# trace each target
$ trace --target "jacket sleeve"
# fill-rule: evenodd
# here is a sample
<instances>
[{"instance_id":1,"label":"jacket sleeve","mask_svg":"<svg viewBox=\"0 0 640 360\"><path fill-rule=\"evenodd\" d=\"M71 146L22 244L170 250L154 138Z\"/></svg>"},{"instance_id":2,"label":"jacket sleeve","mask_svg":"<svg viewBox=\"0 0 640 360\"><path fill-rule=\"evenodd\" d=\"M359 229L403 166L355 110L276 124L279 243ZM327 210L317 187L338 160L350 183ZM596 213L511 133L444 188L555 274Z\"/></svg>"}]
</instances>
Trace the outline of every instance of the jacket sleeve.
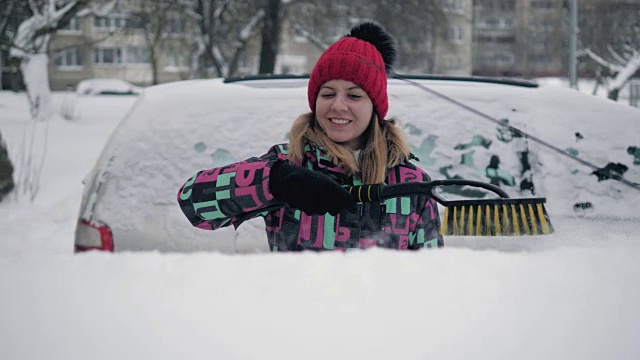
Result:
<instances>
[{"instance_id":1,"label":"jacket sleeve","mask_svg":"<svg viewBox=\"0 0 640 360\"><path fill-rule=\"evenodd\" d=\"M420 201L424 204L420 212L419 210L419 217L416 224L414 234L411 235L417 240L411 242L410 249L418 249L424 247L434 248L444 246L444 239L440 232L440 227L441 225L437 203L433 198L426 196L421 196ZM432 179L425 173L423 173L423 181L429 181Z\"/></svg>"},{"instance_id":2,"label":"jacket sleeve","mask_svg":"<svg viewBox=\"0 0 640 360\"><path fill-rule=\"evenodd\" d=\"M266 154L258 158L251 158L244 161L212 169L200 171L193 176L180 188L177 197L180 208L193 226L204 229L213 230L231 225L238 226L243 221L256 216L265 215L269 207L277 204L269 189L269 172L272 165L279 159L286 159L286 145L275 145ZM265 208L265 213L261 214L257 213L250 217L244 216L249 212L258 211Z\"/></svg>"}]
</instances>

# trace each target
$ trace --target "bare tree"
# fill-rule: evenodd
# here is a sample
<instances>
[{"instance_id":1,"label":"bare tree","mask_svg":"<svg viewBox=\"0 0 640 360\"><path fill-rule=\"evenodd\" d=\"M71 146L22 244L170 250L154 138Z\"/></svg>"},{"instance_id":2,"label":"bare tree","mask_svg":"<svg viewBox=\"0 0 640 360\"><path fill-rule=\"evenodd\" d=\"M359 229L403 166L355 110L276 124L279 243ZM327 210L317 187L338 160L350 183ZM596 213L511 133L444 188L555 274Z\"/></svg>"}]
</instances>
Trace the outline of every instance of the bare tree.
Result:
<instances>
[{"instance_id":1,"label":"bare tree","mask_svg":"<svg viewBox=\"0 0 640 360\"><path fill-rule=\"evenodd\" d=\"M254 40L259 40L258 73L274 73L283 34L283 24L288 24L285 31L291 31L290 35L307 37L311 43L323 49L346 33L351 26L363 20L374 20L379 22L391 32L403 35L398 37L401 68L423 71L425 66L433 66L434 62L427 59L434 57L439 26L446 21L438 0L408 0L401 2L381 0L261 0L193 0L190 13L196 20L197 24L191 77L204 77L208 67L214 67L216 76L228 76L236 73L238 61L248 48L249 43Z\"/></svg>"},{"instance_id":2,"label":"bare tree","mask_svg":"<svg viewBox=\"0 0 640 360\"><path fill-rule=\"evenodd\" d=\"M312 43L323 49L343 35L347 33L350 27L361 21L372 20L379 23L395 36L398 43L399 61L396 68L405 71L421 72L433 70L437 40L441 35L440 30L446 19L439 0L406 0L402 1L382 0L293 0L281 1L282 7L278 13L274 11L267 18L278 19L278 24L286 20L296 35L305 37ZM263 48L274 48L273 33L277 33L272 28L265 26L262 31L268 33L263 36L263 41L273 41L270 45L261 44ZM266 6L278 0L266 0ZM263 56L274 56L269 52L262 52ZM268 63L267 58L260 61Z\"/></svg>"},{"instance_id":3,"label":"bare tree","mask_svg":"<svg viewBox=\"0 0 640 360\"><path fill-rule=\"evenodd\" d=\"M582 48L581 53L586 56L582 61L583 66L591 67L593 72L603 77L600 81L608 81L608 97L613 100L617 100L620 90L626 85L630 78L640 71L640 12L640 2L626 0L588 0L583 2L580 12L580 43Z\"/></svg>"},{"instance_id":4,"label":"bare tree","mask_svg":"<svg viewBox=\"0 0 640 360\"><path fill-rule=\"evenodd\" d=\"M27 95L30 103L32 116L35 120L44 121L48 120L51 114L50 95L47 66L48 62L47 51L51 34L68 24L72 17L79 11L88 5L91 0L77 0L61 1L49 0L45 2L38 2L33 0L28 2L32 15L21 23L11 44L11 56L20 59L22 72L24 77L27 90Z\"/></svg>"},{"instance_id":5,"label":"bare tree","mask_svg":"<svg viewBox=\"0 0 640 360\"><path fill-rule=\"evenodd\" d=\"M3 49L8 49L12 44L13 39L21 22L25 20L31 16L29 5L27 2L20 0L0 0L0 26L0 46Z\"/></svg>"},{"instance_id":6,"label":"bare tree","mask_svg":"<svg viewBox=\"0 0 640 360\"><path fill-rule=\"evenodd\" d=\"M130 4L133 10L127 16L128 28L134 31L138 31L142 33L147 51L152 75L151 83L155 85L160 82L159 76L160 72L161 62L163 55L170 46L175 37L186 36L188 30L184 15L182 15L184 9L182 2L171 0L136 0Z\"/></svg>"},{"instance_id":7,"label":"bare tree","mask_svg":"<svg viewBox=\"0 0 640 360\"><path fill-rule=\"evenodd\" d=\"M11 47L19 25L25 20L31 16L30 10L27 2L19 0L0 0L0 28L0 51L7 54ZM0 56L0 68L9 67L13 69L9 80L12 88L15 92L22 88L18 75L20 74L18 70L19 62L17 59L9 59L9 63L2 64L6 57ZM0 82L4 82L0 73Z\"/></svg>"},{"instance_id":8,"label":"bare tree","mask_svg":"<svg viewBox=\"0 0 640 360\"><path fill-rule=\"evenodd\" d=\"M27 195L32 201L38 193L41 171L44 164L47 144L47 124L52 115L51 92L49 87L48 66L49 59L47 53L51 34L66 26L78 12L89 7L91 0L28 0L30 16L20 23L10 44L10 56L19 59L33 121L30 127L26 130L17 166L18 175L17 183L18 195Z\"/></svg>"},{"instance_id":9,"label":"bare tree","mask_svg":"<svg viewBox=\"0 0 640 360\"><path fill-rule=\"evenodd\" d=\"M281 25L282 21L281 10L281 6L282 0L265 0L265 7L264 11L265 15L263 21L259 71L260 74L271 73L274 71L281 38Z\"/></svg>"},{"instance_id":10,"label":"bare tree","mask_svg":"<svg viewBox=\"0 0 640 360\"><path fill-rule=\"evenodd\" d=\"M260 4L260 0L194 0L189 14L195 19L196 27L195 45L191 63L191 78L205 77L208 68L213 68L216 76L229 76L237 73L239 60L250 42L258 34L264 14L264 9Z\"/></svg>"},{"instance_id":11,"label":"bare tree","mask_svg":"<svg viewBox=\"0 0 640 360\"><path fill-rule=\"evenodd\" d=\"M406 0L401 2L390 0L378 0L375 7L374 18L395 35L398 45L399 60L397 67L401 71L422 73L434 71L436 52L438 41L443 35L442 29L445 29L446 19L439 0Z\"/></svg>"}]
</instances>

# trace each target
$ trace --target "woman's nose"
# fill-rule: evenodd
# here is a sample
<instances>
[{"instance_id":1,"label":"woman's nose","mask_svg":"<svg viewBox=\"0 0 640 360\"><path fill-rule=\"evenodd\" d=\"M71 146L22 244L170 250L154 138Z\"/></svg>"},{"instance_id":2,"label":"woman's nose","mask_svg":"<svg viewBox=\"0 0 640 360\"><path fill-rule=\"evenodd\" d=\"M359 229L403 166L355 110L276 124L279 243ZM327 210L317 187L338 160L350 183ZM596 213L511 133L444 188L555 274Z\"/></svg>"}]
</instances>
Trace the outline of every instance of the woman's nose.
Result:
<instances>
[{"instance_id":1,"label":"woman's nose","mask_svg":"<svg viewBox=\"0 0 640 360\"><path fill-rule=\"evenodd\" d=\"M333 103L332 104L331 108L335 111L343 111L347 109L347 105L344 97L342 96L336 96Z\"/></svg>"}]
</instances>

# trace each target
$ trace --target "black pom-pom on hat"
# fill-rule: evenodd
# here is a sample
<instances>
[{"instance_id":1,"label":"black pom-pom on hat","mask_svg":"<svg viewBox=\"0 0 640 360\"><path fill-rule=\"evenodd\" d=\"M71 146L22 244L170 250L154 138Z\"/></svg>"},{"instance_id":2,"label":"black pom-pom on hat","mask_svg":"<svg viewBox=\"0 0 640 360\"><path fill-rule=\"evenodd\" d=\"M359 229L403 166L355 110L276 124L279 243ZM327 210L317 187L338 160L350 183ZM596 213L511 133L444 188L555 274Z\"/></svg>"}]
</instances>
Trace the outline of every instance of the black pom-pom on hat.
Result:
<instances>
[{"instance_id":1,"label":"black pom-pom on hat","mask_svg":"<svg viewBox=\"0 0 640 360\"><path fill-rule=\"evenodd\" d=\"M397 57L396 46L396 41L382 26L374 22L368 21L355 26L350 31L345 37L353 37L371 43L379 51L382 56L385 67L387 72L390 73Z\"/></svg>"}]
</instances>

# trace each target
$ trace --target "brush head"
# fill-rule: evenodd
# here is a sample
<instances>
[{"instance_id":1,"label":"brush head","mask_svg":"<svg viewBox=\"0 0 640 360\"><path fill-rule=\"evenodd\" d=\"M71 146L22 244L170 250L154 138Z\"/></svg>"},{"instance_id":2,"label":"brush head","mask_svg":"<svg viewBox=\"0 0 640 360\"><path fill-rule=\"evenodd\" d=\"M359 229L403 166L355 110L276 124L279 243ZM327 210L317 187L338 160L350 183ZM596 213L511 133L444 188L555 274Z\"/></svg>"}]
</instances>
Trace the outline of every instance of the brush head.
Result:
<instances>
[{"instance_id":1,"label":"brush head","mask_svg":"<svg viewBox=\"0 0 640 360\"><path fill-rule=\"evenodd\" d=\"M449 236L507 236L540 235L550 234L554 231L544 205L546 198L509 199L469 200L450 202L445 209L443 221L441 227L441 234Z\"/></svg>"}]
</instances>

